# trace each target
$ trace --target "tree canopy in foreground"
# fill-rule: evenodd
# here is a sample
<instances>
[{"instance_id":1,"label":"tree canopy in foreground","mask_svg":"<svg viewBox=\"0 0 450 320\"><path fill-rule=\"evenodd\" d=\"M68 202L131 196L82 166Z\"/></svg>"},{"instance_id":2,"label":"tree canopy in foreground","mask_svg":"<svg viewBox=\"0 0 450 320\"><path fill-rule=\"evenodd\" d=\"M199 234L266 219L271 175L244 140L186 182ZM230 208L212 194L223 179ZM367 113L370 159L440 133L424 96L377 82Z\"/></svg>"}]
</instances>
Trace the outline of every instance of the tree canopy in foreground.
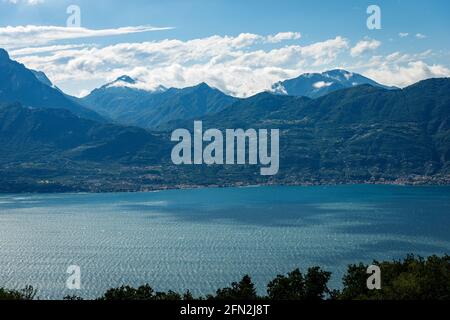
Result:
<instances>
[{"instance_id":1,"label":"tree canopy in foreground","mask_svg":"<svg viewBox=\"0 0 450 320\"><path fill-rule=\"evenodd\" d=\"M342 280L342 288L334 291L327 286L332 274L318 267L311 267L304 274L298 268L285 275L279 275L268 283L266 295L258 295L256 287L249 275L245 275L239 282L233 282L230 287L218 289L215 294L202 297L194 297L190 291L179 293L173 291L163 292L157 292L148 284L135 288L128 286L108 289L98 300L107 300L111 301L120 300L195 300L292 300L301 301L324 300L450 300L450 256L446 255L442 257L432 256L425 258L409 255L405 259L381 262L375 261L371 264L380 267L381 273L381 290L369 290L367 286L367 280L370 275L367 274L368 265L362 263L349 265L347 271ZM28 286L24 289L16 290L0 289L0 300L34 300L37 292L32 286ZM66 296L64 300L82 300L76 296Z\"/></svg>"}]
</instances>

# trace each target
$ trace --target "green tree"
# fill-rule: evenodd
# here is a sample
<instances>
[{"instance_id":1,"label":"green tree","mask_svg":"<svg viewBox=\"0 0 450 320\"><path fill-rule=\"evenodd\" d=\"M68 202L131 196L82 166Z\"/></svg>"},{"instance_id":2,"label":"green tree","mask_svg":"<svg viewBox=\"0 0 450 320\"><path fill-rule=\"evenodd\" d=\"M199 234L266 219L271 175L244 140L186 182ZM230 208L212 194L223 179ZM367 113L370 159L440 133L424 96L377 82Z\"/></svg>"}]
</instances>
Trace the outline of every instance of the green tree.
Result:
<instances>
[{"instance_id":1,"label":"green tree","mask_svg":"<svg viewBox=\"0 0 450 320\"><path fill-rule=\"evenodd\" d=\"M278 275L275 279L270 282L267 287L268 298L274 300L303 300L305 293L305 281L303 276L299 269L295 269L295 270L287 274L287 276L282 275Z\"/></svg>"},{"instance_id":2,"label":"green tree","mask_svg":"<svg viewBox=\"0 0 450 320\"><path fill-rule=\"evenodd\" d=\"M367 270L368 266L361 263L357 265L353 264L348 266L347 271L343 278L343 284L344 288L342 292L338 296L339 299L350 300L358 297L362 298L368 295L369 291L367 284Z\"/></svg>"},{"instance_id":3,"label":"green tree","mask_svg":"<svg viewBox=\"0 0 450 320\"><path fill-rule=\"evenodd\" d=\"M183 295L183 300L186 301L190 301L195 300L191 292L189 291L191 290L187 290Z\"/></svg>"},{"instance_id":4,"label":"green tree","mask_svg":"<svg viewBox=\"0 0 450 320\"><path fill-rule=\"evenodd\" d=\"M107 290L106 292L100 300L135 300L158 301L166 300L179 301L185 298L193 298L189 291L183 296L176 292L170 290L167 292L155 292L149 284L148 284L135 288L128 286L124 286Z\"/></svg>"},{"instance_id":5,"label":"green tree","mask_svg":"<svg viewBox=\"0 0 450 320\"><path fill-rule=\"evenodd\" d=\"M357 299L384 300L450 300L450 256L447 255L443 257L431 256L426 259L412 255L408 255L404 260L379 262L375 261L372 263L379 266L381 270L381 290L368 290L366 284L368 275L366 273L368 266L363 264L349 266L346 274L343 279L344 288L338 296L339 299L353 300Z\"/></svg>"},{"instance_id":6,"label":"green tree","mask_svg":"<svg viewBox=\"0 0 450 320\"><path fill-rule=\"evenodd\" d=\"M137 288L137 289L130 286L122 286L118 288L113 288L108 290L101 299L104 300L156 300L156 295L153 289L147 284Z\"/></svg>"},{"instance_id":7,"label":"green tree","mask_svg":"<svg viewBox=\"0 0 450 320\"><path fill-rule=\"evenodd\" d=\"M84 300L84 299L78 296L74 295L68 295L64 297L63 300L68 301L80 301Z\"/></svg>"},{"instance_id":8,"label":"green tree","mask_svg":"<svg viewBox=\"0 0 450 320\"><path fill-rule=\"evenodd\" d=\"M36 297L37 290L35 289L31 286L27 286L23 289L19 290L9 290L1 288L0 289L0 300L32 300Z\"/></svg>"},{"instance_id":9,"label":"green tree","mask_svg":"<svg viewBox=\"0 0 450 320\"><path fill-rule=\"evenodd\" d=\"M321 270L319 267L308 268L307 276L303 276L299 269L296 269L285 276L283 275L279 275L267 285L268 299L277 300L322 300L331 292L327 285L332 273Z\"/></svg>"},{"instance_id":10,"label":"green tree","mask_svg":"<svg viewBox=\"0 0 450 320\"><path fill-rule=\"evenodd\" d=\"M216 297L209 297L210 299L225 300L254 300L258 299L255 287L250 277L246 274L240 282L233 282L229 288L225 288L217 290Z\"/></svg>"},{"instance_id":11,"label":"green tree","mask_svg":"<svg viewBox=\"0 0 450 320\"><path fill-rule=\"evenodd\" d=\"M327 285L331 277L331 272L324 271L319 267L313 267L308 269L308 273L305 277L305 300L320 300L324 299L327 294L329 294L330 290Z\"/></svg>"}]
</instances>

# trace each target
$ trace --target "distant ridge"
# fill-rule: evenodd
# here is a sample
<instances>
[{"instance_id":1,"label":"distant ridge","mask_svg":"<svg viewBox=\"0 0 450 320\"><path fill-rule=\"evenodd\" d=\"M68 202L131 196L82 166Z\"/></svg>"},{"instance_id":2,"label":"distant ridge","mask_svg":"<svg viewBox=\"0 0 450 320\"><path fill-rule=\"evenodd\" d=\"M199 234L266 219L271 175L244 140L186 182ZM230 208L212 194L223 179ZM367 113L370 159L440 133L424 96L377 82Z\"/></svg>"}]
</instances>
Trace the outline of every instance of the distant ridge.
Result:
<instances>
[{"instance_id":1,"label":"distant ridge","mask_svg":"<svg viewBox=\"0 0 450 320\"><path fill-rule=\"evenodd\" d=\"M395 88L382 85L374 81L359 74L340 69L336 69L320 73L309 73L303 74L296 78L279 82L273 85L271 89L272 92L277 94L297 96L303 96L311 98L317 98L331 92L360 85L367 84L386 89L397 89Z\"/></svg>"},{"instance_id":2,"label":"distant ridge","mask_svg":"<svg viewBox=\"0 0 450 320\"><path fill-rule=\"evenodd\" d=\"M132 90L144 91L150 93L159 93L163 92L167 90L168 89L161 85L154 87L156 88L147 88L144 83L141 82L134 79L127 75L122 75L113 81L108 83L97 89L95 90L103 89L120 87L125 88Z\"/></svg>"},{"instance_id":3,"label":"distant ridge","mask_svg":"<svg viewBox=\"0 0 450 320\"><path fill-rule=\"evenodd\" d=\"M187 119L182 122L167 122L174 125L166 131L155 133L139 128L100 123L75 116L67 110L30 108L17 105L0 106L0 192L75 191L138 191L172 187L201 186L224 186L258 184L305 185L355 183L383 183L450 184L450 78L425 80L403 89L389 90L366 84L336 91L316 99L261 93L249 98L236 100L233 104L216 113ZM170 160L171 142L169 133L175 128L191 129L194 120L202 120L204 130L211 128L225 129L230 128L280 129L280 173L268 179L259 175L255 166L174 166ZM183 92L190 98L204 95L203 90L212 91L207 85L201 84Z\"/></svg>"},{"instance_id":4,"label":"distant ridge","mask_svg":"<svg viewBox=\"0 0 450 320\"><path fill-rule=\"evenodd\" d=\"M88 95L79 100L83 105L103 115L123 124L140 126L145 128L154 129L170 121L189 119L193 117L200 117L220 111L229 106L238 99L227 95L216 89L211 87L205 83L201 83L195 86L180 89L176 88L172 88L168 89L163 86L158 86L152 91L140 89L134 86L137 82L129 76L122 76L114 81L94 90Z\"/></svg>"}]
</instances>

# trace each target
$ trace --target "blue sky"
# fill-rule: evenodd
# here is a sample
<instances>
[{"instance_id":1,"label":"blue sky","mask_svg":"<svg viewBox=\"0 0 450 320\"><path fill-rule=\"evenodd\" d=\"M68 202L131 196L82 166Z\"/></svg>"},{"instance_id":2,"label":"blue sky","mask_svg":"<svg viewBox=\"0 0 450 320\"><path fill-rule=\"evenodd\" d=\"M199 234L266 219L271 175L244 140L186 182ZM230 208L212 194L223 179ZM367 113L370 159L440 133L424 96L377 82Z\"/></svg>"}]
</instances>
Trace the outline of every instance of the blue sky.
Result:
<instances>
[{"instance_id":1,"label":"blue sky","mask_svg":"<svg viewBox=\"0 0 450 320\"><path fill-rule=\"evenodd\" d=\"M167 86L185 86L204 81L230 94L246 96L268 88L272 82L295 76L303 72L317 72L332 68L344 68L364 74L389 85L405 86L424 78L435 76L449 76L450 60L449 22L450 2L442 0L426 1L406 1L400 0L378 1L351 0L343 1L329 1L197 0L157 1L139 0L122 1L108 0L84 1L46 0L0 0L0 45L10 51L12 57L32 68L43 70L55 84L72 94L81 95L125 72L141 81L140 87L149 89L160 84ZM81 8L81 27L86 29L81 35L66 32L66 8L73 3ZM367 7L372 4L380 6L382 29L370 30L366 27ZM157 27L156 31L148 26Z\"/></svg>"}]
</instances>

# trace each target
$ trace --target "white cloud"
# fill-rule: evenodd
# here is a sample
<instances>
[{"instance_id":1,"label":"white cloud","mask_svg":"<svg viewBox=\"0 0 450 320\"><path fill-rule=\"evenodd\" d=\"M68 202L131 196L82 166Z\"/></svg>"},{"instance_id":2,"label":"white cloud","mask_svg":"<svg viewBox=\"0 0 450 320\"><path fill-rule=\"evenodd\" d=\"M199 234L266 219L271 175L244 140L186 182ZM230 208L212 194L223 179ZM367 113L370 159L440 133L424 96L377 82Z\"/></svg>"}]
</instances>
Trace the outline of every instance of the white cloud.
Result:
<instances>
[{"instance_id":1,"label":"white cloud","mask_svg":"<svg viewBox=\"0 0 450 320\"><path fill-rule=\"evenodd\" d=\"M351 54L354 58L355 57L359 56L369 51L371 51L377 49L381 44L381 42L377 40L366 39L366 40L359 41L356 45L356 46L351 49Z\"/></svg>"},{"instance_id":2,"label":"white cloud","mask_svg":"<svg viewBox=\"0 0 450 320\"><path fill-rule=\"evenodd\" d=\"M79 48L82 48L86 46L86 44L81 44L77 45L55 45L51 46L31 47L13 50L9 51L10 55L15 56L27 55L38 54L49 53L64 50Z\"/></svg>"},{"instance_id":3,"label":"white cloud","mask_svg":"<svg viewBox=\"0 0 450 320\"><path fill-rule=\"evenodd\" d=\"M342 52L342 50L347 49L349 45L347 40L340 36L339 36L334 39L327 40L322 42L318 42L304 47L300 49L303 55L311 57L315 60L312 66L318 66L327 64L332 62L336 59L338 54Z\"/></svg>"},{"instance_id":4,"label":"white cloud","mask_svg":"<svg viewBox=\"0 0 450 320\"><path fill-rule=\"evenodd\" d=\"M75 39L94 37L115 36L120 35L172 29L169 27L140 26L133 26L110 29L101 29L97 30L85 28L70 28L58 26L42 26L28 25L26 26L14 26L0 27L0 47L9 48L14 48L27 47L39 45L44 45L54 41L62 40Z\"/></svg>"},{"instance_id":5,"label":"white cloud","mask_svg":"<svg viewBox=\"0 0 450 320\"><path fill-rule=\"evenodd\" d=\"M82 89L79 93L76 94L76 97L81 98L85 97L85 96L89 95L90 91L86 89Z\"/></svg>"},{"instance_id":6,"label":"white cloud","mask_svg":"<svg viewBox=\"0 0 450 320\"><path fill-rule=\"evenodd\" d=\"M370 69L365 72L365 75L381 83L393 86L404 87L412 84L424 79L439 77L450 77L450 69L444 66L435 64L430 65L422 61L413 61L405 64L386 64Z\"/></svg>"},{"instance_id":7,"label":"white cloud","mask_svg":"<svg viewBox=\"0 0 450 320\"><path fill-rule=\"evenodd\" d=\"M383 56L377 55L370 58L361 55L380 46L380 42L365 38L350 50L348 40L340 36L322 41L303 45L299 44L299 32L283 32L268 36L249 33L243 33L236 36L213 36L185 41L173 39L135 43L121 43L103 46L90 44L51 44L10 50L10 55L32 69L44 71L57 86L75 95L83 95L94 87L111 81L122 75L126 74L138 80L136 87L143 89L153 90L160 85L167 87L184 87L198 84L203 81L229 94L244 97L269 89L273 83L307 72L320 72L331 69L344 68L361 73L381 83L402 87L426 78L435 77L450 76L449 69L442 65L426 62L434 53L430 50L416 54L396 52ZM290 42L282 46L269 46L260 44L279 43ZM328 82L314 84L316 88L327 86ZM351 61L352 65L342 64L343 61Z\"/></svg>"},{"instance_id":8,"label":"white cloud","mask_svg":"<svg viewBox=\"0 0 450 320\"><path fill-rule=\"evenodd\" d=\"M416 38L421 39L425 39L427 36L423 34L419 33L417 33L416 36Z\"/></svg>"},{"instance_id":9,"label":"white cloud","mask_svg":"<svg viewBox=\"0 0 450 320\"><path fill-rule=\"evenodd\" d=\"M397 35L399 35L399 37L404 38L404 37L408 37L409 35L409 33L405 33L401 32Z\"/></svg>"},{"instance_id":10,"label":"white cloud","mask_svg":"<svg viewBox=\"0 0 450 320\"><path fill-rule=\"evenodd\" d=\"M320 81L313 84L313 86L314 88L319 89L326 87L332 86L333 82L328 82Z\"/></svg>"},{"instance_id":11,"label":"white cloud","mask_svg":"<svg viewBox=\"0 0 450 320\"><path fill-rule=\"evenodd\" d=\"M203 81L230 94L243 97L269 89L274 82L297 76L302 72L319 71L335 67L337 57L348 49L348 41L341 37L301 46L295 43L280 48L262 49L258 45L276 37L277 42L299 37L291 32L268 36L245 33L235 36L215 36L185 41L169 39L158 41L135 43L121 43L102 47L94 45L87 45L74 47L61 45L30 48L11 51L11 56L31 68L44 71L54 83L65 90L69 83L77 83L78 91L69 93L79 94L82 89L91 88L92 84L106 83L124 74L140 80L139 84L141 88L153 89L159 85L167 87L183 87L197 84Z\"/></svg>"},{"instance_id":12,"label":"white cloud","mask_svg":"<svg viewBox=\"0 0 450 320\"><path fill-rule=\"evenodd\" d=\"M298 32L281 32L274 35L272 35L267 37L267 41L270 43L276 43L287 40L297 40L301 38L301 34Z\"/></svg>"},{"instance_id":13,"label":"white cloud","mask_svg":"<svg viewBox=\"0 0 450 320\"><path fill-rule=\"evenodd\" d=\"M425 79L436 77L450 77L450 70L447 65L435 62L440 55L430 50L425 51L416 53L406 53L398 51L385 55L375 55L368 59L364 58L342 66L342 68L352 70L383 84L393 86L402 87L408 86Z\"/></svg>"},{"instance_id":14,"label":"white cloud","mask_svg":"<svg viewBox=\"0 0 450 320\"><path fill-rule=\"evenodd\" d=\"M364 59L363 61L352 65L352 68L360 70L365 70L375 68L383 68L389 66L401 65L405 65L410 62L414 62L429 59L434 54L432 50L427 50L422 52L416 53L403 53L399 51L394 52L386 55L385 56L379 55L372 56L369 60Z\"/></svg>"}]
</instances>

